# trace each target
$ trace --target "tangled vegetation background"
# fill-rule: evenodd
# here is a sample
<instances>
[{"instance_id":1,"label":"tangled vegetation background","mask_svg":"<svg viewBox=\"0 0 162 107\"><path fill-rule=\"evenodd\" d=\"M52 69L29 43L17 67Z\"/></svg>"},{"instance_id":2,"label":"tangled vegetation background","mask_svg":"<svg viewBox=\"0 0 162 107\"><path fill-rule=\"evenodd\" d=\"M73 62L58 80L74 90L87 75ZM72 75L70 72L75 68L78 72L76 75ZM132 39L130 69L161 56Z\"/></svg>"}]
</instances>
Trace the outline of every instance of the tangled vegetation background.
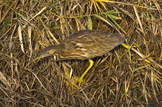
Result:
<instances>
[{"instance_id":1,"label":"tangled vegetation background","mask_svg":"<svg viewBox=\"0 0 162 107\"><path fill-rule=\"evenodd\" d=\"M89 106L104 107L116 107L137 106L160 107L162 104L162 4L161 0L132 0L128 1L122 0L113 1L105 0L1 0L0 3L0 107L21 106L35 106L39 107L48 106L58 106L85 107ZM36 56L47 46L57 44L70 35L84 29L105 31L111 33L119 32L124 34L126 39L125 43L131 48L126 48L122 46L118 47L107 56L94 58L94 65L85 77L83 82L80 86L72 83L71 79L65 78L66 74L70 69L67 64L73 69L73 76L80 77L85 70L90 65L87 60L82 61L78 60L53 61L53 57L45 58L31 62L29 61Z\"/></svg>"}]
</instances>

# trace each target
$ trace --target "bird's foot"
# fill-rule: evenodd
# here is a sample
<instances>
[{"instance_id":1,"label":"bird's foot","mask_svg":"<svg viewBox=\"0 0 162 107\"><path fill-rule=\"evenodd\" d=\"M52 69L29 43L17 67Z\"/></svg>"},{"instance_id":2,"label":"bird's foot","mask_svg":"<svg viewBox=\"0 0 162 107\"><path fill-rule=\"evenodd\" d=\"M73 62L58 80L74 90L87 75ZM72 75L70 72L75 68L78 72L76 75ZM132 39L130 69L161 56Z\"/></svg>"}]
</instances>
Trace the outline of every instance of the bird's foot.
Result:
<instances>
[{"instance_id":1,"label":"bird's foot","mask_svg":"<svg viewBox=\"0 0 162 107\"><path fill-rule=\"evenodd\" d=\"M124 56L124 55L128 53L129 55L130 63L131 61L131 52L130 51L131 47L139 47L137 46L131 46L127 45L124 43L120 44L125 47L127 50L126 51L120 58Z\"/></svg>"},{"instance_id":2,"label":"bird's foot","mask_svg":"<svg viewBox=\"0 0 162 107\"><path fill-rule=\"evenodd\" d=\"M68 73L67 72L65 78L69 81L66 81L66 86L68 86L70 90L80 89L79 88L83 83L84 85L84 80L81 76L80 78L74 75L70 78L70 74Z\"/></svg>"},{"instance_id":3,"label":"bird's foot","mask_svg":"<svg viewBox=\"0 0 162 107\"><path fill-rule=\"evenodd\" d=\"M80 86L84 81L84 79L80 77L81 78L76 77L78 78L74 77L73 76L74 83L79 85Z\"/></svg>"}]
</instances>

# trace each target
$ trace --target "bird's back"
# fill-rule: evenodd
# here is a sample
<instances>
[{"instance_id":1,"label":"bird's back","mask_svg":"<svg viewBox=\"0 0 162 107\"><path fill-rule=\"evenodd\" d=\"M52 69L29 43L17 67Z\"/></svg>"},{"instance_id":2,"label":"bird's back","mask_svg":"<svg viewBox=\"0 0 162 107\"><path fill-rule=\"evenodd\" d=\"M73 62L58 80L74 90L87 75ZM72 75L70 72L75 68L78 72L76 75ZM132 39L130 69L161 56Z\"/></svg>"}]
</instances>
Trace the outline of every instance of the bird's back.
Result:
<instances>
[{"instance_id":1,"label":"bird's back","mask_svg":"<svg viewBox=\"0 0 162 107\"><path fill-rule=\"evenodd\" d=\"M63 40L61 44L64 44L65 47L60 54L60 57L69 59L89 59L94 57L101 56L107 53L115 47L119 45L123 42L124 42L124 38L122 34L116 33L111 34L106 32L99 31L93 30L82 30L84 31L80 31L70 36Z\"/></svg>"}]
</instances>

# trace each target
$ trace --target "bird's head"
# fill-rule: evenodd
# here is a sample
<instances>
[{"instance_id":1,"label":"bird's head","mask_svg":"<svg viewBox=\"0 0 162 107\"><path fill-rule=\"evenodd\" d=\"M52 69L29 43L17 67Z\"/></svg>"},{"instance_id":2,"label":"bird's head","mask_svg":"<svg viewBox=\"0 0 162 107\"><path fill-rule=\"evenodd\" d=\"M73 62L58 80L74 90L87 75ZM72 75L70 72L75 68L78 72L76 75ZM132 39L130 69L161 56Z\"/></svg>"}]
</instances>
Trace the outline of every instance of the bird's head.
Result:
<instances>
[{"instance_id":1,"label":"bird's head","mask_svg":"<svg viewBox=\"0 0 162 107\"><path fill-rule=\"evenodd\" d=\"M57 50L58 45L57 47L57 45L52 45L48 47L47 47L37 56L33 59L30 61L32 61L42 58L53 55Z\"/></svg>"}]
</instances>

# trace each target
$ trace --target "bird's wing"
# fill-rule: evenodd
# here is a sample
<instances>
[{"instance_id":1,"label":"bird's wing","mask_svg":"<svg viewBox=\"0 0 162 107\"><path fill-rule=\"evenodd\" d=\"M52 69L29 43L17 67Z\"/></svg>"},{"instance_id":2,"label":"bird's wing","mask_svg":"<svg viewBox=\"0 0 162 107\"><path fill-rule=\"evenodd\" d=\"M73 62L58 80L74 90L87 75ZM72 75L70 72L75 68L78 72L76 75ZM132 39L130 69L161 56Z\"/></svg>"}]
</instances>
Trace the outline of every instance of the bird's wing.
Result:
<instances>
[{"instance_id":1,"label":"bird's wing","mask_svg":"<svg viewBox=\"0 0 162 107\"><path fill-rule=\"evenodd\" d=\"M68 53L72 55L71 56L75 57L75 56L79 57L77 56L88 58L92 58L97 56L101 56L107 53L115 47L121 44L121 41L122 43L124 39L121 34L116 33L114 34L110 34L106 32L91 30L84 30L86 31L81 31L70 36L63 41L63 44L64 42L66 48L65 50L66 52L64 53Z\"/></svg>"}]
</instances>

